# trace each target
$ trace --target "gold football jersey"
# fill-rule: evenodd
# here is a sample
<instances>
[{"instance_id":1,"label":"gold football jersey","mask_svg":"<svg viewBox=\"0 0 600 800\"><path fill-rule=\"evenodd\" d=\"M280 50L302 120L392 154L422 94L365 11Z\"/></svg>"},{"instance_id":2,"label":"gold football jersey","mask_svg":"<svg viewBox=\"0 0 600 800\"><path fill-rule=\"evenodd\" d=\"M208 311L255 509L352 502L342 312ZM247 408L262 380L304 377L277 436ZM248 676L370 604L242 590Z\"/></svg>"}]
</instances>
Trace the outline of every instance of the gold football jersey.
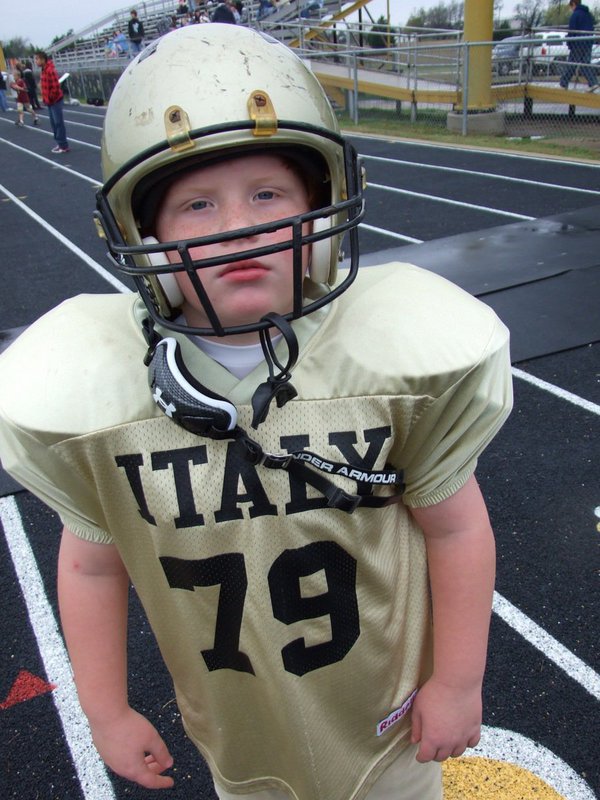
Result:
<instances>
[{"instance_id":1,"label":"gold football jersey","mask_svg":"<svg viewBox=\"0 0 600 800\"><path fill-rule=\"evenodd\" d=\"M219 784L233 792L277 786L298 800L360 800L409 738L411 698L430 673L431 621L424 541L408 507L434 504L455 493L473 472L478 455L503 423L511 404L507 330L489 308L439 277L407 264L364 269L353 287L328 308L294 324L302 346L292 379L299 396L280 409L272 407L266 422L250 434L270 454L307 450L330 462L347 462L360 470L402 469L406 486L402 502L380 508L361 507L351 514L331 508L316 490L292 473L251 463L234 441L197 437L176 426L153 402L143 361L146 348L139 324L145 310L134 296L80 296L61 305L30 327L0 359L0 453L5 469L58 512L66 525L80 537L117 545L150 622L172 677L186 732L204 754ZM267 375L263 363L240 382L183 337L179 337L188 369L206 385L237 404L240 426L250 429L252 392ZM349 492L357 491L355 482L337 475L328 477ZM374 493L389 494L392 488L378 485Z\"/></svg>"}]
</instances>

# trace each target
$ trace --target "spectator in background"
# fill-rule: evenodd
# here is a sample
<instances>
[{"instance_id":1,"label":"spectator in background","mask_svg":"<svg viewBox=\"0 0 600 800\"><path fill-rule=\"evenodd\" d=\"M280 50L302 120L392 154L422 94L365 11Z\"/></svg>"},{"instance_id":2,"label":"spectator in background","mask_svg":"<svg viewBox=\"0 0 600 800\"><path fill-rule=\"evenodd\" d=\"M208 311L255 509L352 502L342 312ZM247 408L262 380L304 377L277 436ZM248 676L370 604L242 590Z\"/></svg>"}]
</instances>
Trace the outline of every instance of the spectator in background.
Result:
<instances>
[{"instance_id":1,"label":"spectator in background","mask_svg":"<svg viewBox=\"0 0 600 800\"><path fill-rule=\"evenodd\" d=\"M128 51L127 39L123 31L117 30L113 39L108 41L109 56L114 57L126 54Z\"/></svg>"},{"instance_id":2,"label":"spectator in background","mask_svg":"<svg viewBox=\"0 0 600 800\"><path fill-rule=\"evenodd\" d=\"M128 35L130 43L130 53L133 58L141 51L144 34L144 27L142 22L138 18L137 11L134 9L130 11L130 19L128 23Z\"/></svg>"},{"instance_id":3,"label":"spectator in background","mask_svg":"<svg viewBox=\"0 0 600 800\"><path fill-rule=\"evenodd\" d=\"M33 109L41 109L37 93L37 88L32 66L31 61L27 60L23 62L18 62L16 66L21 71L23 79L26 84L29 97L29 101Z\"/></svg>"},{"instance_id":4,"label":"spectator in background","mask_svg":"<svg viewBox=\"0 0 600 800\"><path fill-rule=\"evenodd\" d=\"M63 93L54 64L44 51L38 50L35 54L35 62L41 69L41 89L42 101L47 107L56 145L52 150L53 153L69 153L69 148L63 116Z\"/></svg>"},{"instance_id":5,"label":"spectator in background","mask_svg":"<svg viewBox=\"0 0 600 800\"><path fill-rule=\"evenodd\" d=\"M29 96L26 83L23 78L21 70L16 69L13 77L13 81L10 87L17 92L17 107L18 119L14 122L18 127L24 127L24 112L27 111L32 115L33 121L33 125L39 125L39 120L37 115L33 109L29 100Z\"/></svg>"},{"instance_id":6,"label":"spectator in background","mask_svg":"<svg viewBox=\"0 0 600 800\"><path fill-rule=\"evenodd\" d=\"M258 12L258 20L262 19L268 16L273 13L276 9L277 4L277 0L260 0Z\"/></svg>"},{"instance_id":7,"label":"spectator in background","mask_svg":"<svg viewBox=\"0 0 600 800\"><path fill-rule=\"evenodd\" d=\"M228 2L223 2L218 5L212 14L211 21L214 22L232 24L236 24L236 19L233 8L232 3Z\"/></svg>"},{"instance_id":8,"label":"spectator in background","mask_svg":"<svg viewBox=\"0 0 600 800\"><path fill-rule=\"evenodd\" d=\"M157 33L159 37L166 35L172 28L172 19L169 15L165 15L158 20L156 27Z\"/></svg>"},{"instance_id":9,"label":"spectator in background","mask_svg":"<svg viewBox=\"0 0 600 800\"><path fill-rule=\"evenodd\" d=\"M570 82L574 75L579 74L585 77L589 85L589 92L597 91L599 87L598 77L594 69L589 65L591 61L593 41L591 35L594 30L594 18L587 6L582 4L580 0L572 0L568 3L572 11L569 21L569 31L567 35L567 44L569 48L569 63L562 74L560 80L561 87L567 89ZM581 41L582 36L591 37Z\"/></svg>"},{"instance_id":10,"label":"spectator in background","mask_svg":"<svg viewBox=\"0 0 600 800\"><path fill-rule=\"evenodd\" d=\"M324 0L310 0L304 7L300 13L300 18L307 18L319 15L320 10L322 9L324 4Z\"/></svg>"},{"instance_id":11,"label":"spectator in background","mask_svg":"<svg viewBox=\"0 0 600 800\"><path fill-rule=\"evenodd\" d=\"M6 96L6 91L7 87L3 71L0 71L0 109L4 112L8 111L9 109Z\"/></svg>"},{"instance_id":12,"label":"spectator in background","mask_svg":"<svg viewBox=\"0 0 600 800\"><path fill-rule=\"evenodd\" d=\"M176 12L177 16L186 17L189 15L189 8L186 0L180 0Z\"/></svg>"}]
</instances>

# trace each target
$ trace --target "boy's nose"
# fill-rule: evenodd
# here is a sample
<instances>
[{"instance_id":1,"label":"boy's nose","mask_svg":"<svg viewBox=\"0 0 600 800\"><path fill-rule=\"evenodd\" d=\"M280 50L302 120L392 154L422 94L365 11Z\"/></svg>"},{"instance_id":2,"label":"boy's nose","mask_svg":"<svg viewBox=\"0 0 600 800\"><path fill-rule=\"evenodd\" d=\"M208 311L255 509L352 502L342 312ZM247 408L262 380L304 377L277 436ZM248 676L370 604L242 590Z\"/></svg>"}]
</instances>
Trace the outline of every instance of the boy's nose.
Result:
<instances>
[{"instance_id":1,"label":"boy's nose","mask_svg":"<svg viewBox=\"0 0 600 800\"><path fill-rule=\"evenodd\" d=\"M222 218L221 231L225 232L237 230L242 230L253 227L256 223L255 217L250 209L240 204L232 203L225 211ZM255 238L256 234L241 235L239 238ZM227 245L226 241L224 244Z\"/></svg>"}]
</instances>

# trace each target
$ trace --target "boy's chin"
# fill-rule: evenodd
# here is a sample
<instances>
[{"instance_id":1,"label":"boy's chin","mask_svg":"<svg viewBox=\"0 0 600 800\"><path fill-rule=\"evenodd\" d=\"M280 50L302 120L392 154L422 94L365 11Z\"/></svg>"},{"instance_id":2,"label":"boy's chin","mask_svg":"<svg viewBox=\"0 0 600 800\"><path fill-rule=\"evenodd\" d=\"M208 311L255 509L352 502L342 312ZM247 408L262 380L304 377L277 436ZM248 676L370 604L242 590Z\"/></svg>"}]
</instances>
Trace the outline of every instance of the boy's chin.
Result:
<instances>
[{"instance_id":1,"label":"boy's chin","mask_svg":"<svg viewBox=\"0 0 600 800\"><path fill-rule=\"evenodd\" d=\"M225 312L216 311L222 326L228 328L256 324L265 314L274 313L282 315L289 313L290 308L281 308L279 303L274 303L267 305L263 303L249 306ZM207 328L211 327L207 317L196 310L182 307L182 312L188 326L198 328ZM245 339L259 340L259 332L253 332L248 334L228 335L224 338L224 343L232 343L241 336Z\"/></svg>"}]
</instances>

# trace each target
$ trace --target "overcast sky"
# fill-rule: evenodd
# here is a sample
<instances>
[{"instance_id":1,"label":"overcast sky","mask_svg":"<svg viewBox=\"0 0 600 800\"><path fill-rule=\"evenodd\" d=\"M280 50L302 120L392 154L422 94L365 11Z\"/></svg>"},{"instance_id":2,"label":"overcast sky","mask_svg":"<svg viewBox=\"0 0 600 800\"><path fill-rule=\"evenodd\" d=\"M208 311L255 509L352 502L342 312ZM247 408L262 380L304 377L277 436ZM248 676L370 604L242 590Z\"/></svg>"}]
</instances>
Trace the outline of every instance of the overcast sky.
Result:
<instances>
[{"instance_id":1,"label":"overcast sky","mask_svg":"<svg viewBox=\"0 0 600 800\"><path fill-rule=\"evenodd\" d=\"M48 0L14 0L2 16L0 24L0 40L7 40L17 37L22 37L38 48L48 46L55 36L62 35L72 28L75 32L120 9L128 7L112 0L95 0L88 2L84 0L74 3L68 2L48 3ZM429 8L438 4L441 0L389 0L389 6L393 24L405 24L411 13L422 7ZM368 9L374 19L387 14L388 0L371 0ZM511 0L504 0L503 16L508 16L515 4ZM177 0L173 0L173 11L177 6ZM134 2L129 8L136 7Z\"/></svg>"}]
</instances>

